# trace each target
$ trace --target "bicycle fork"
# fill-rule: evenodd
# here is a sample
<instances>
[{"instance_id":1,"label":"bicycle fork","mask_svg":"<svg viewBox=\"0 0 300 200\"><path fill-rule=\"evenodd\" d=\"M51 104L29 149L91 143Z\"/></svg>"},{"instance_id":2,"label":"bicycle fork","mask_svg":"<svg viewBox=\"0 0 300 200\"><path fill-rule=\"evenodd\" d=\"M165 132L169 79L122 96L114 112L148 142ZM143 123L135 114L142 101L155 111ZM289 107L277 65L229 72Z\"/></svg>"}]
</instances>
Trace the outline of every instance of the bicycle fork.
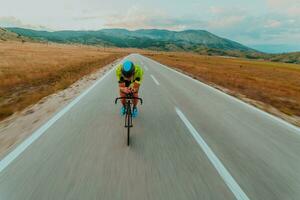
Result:
<instances>
[{"instance_id":1,"label":"bicycle fork","mask_svg":"<svg viewBox=\"0 0 300 200\"><path fill-rule=\"evenodd\" d=\"M132 122L132 112L130 102L127 102L126 107L125 123L125 125L126 128L130 127L133 127Z\"/></svg>"}]
</instances>

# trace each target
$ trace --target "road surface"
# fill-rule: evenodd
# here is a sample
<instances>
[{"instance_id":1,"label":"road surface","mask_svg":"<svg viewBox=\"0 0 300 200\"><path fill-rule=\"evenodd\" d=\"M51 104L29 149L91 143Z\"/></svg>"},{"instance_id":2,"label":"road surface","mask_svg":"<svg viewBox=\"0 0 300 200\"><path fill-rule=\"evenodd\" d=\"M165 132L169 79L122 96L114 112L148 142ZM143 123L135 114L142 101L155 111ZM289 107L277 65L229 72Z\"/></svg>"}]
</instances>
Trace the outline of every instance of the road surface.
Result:
<instances>
[{"instance_id":1,"label":"road surface","mask_svg":"<svg viewBox=\"0 0 300 200\"><path fill-rule=\"evenodd\" d=\"M300 133L299 129L212 88L173 71L152 60L133 53L129 58L141 65L145 71L144 81L140 93L145 102L140 108L140 113L133 123L130 148L126 146L126 135L123 118L119 116L120 105L114 105L114 99L117 95L118 88L114 71L110 72L93 87L78 98L46 124L0 162L0 200L52 200L57 199L80 200L105 199L136 200L147 199L151 200L166 199L179 200L196 199L260 199L265 200L300 199Z\"/></svg>"}]
</instances>

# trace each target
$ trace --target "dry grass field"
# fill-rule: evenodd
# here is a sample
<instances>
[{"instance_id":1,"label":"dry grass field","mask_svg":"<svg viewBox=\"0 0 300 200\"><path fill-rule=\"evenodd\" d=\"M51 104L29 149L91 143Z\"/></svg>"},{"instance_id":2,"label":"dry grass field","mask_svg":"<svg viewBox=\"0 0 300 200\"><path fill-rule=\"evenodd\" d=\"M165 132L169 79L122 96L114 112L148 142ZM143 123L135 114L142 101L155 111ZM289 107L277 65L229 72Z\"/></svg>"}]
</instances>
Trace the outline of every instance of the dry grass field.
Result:
<instances>
[{"instance_id":1,"label":"dry grass field","mask_svg":"<svg viewBox=\"0 0 300 200\"><path fill-rule=\"evenodd\" d=\"M259 102L261 102L266 105L270 105L285 114L299 119L300 115L300 65L248 60L244 59L204 56L187 53L146 53L145 55L164 64L181 70L204 82L214 84L232 91L232 94L240 94L249 99ZM296 124L300 125L299 120Z\"/></svg>"},{"instance_id":2,"label":"dry grass field","mask_svg":"<svg viewBox=\"0 0 300 200\"><path fill-rule=\"evenodd\" d=\"M126 50L116 49L107 49L93 47L69 45L31 43L3 42L0 45L0 120L12 115L14 112L19 111L30 105L35 103L44 97L59 90L66 88L83 76L89 74L119 58L128 54Z\"/></svg>"},{"instance_id":3,"label":"dry grass field","mask_svg":"<svg viewBox=\"0 0 300 200\"><path fill-rule=\"evenodd\" d=\"M202 56L197 54L187 53L160 52L158 53L133 49L101 48L84 46L34 43L6 42L0 42L0 120L1 120L24 108L37 102L42 98L58 91L66 88L83 76L89 74L119 58L124 56L132 52L138 52L169 66L179 69L200 80L207 83L219 86L228 90L230 94L240 97L242 96L255 102L260 102L264 105L268 105L289 116L295 116L299 120L295 123L300 125L300 65L248 60L244 59L219 57L215 56Z\"/></svg>"}]
</instances>

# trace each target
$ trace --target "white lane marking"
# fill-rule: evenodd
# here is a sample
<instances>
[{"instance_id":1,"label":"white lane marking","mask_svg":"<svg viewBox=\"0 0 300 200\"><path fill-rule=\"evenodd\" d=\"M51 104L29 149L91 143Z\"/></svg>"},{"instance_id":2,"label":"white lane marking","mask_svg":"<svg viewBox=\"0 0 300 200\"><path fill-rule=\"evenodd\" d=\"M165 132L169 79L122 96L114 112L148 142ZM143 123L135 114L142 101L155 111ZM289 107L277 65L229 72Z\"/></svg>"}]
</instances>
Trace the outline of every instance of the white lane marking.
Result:
<instances>
[{"instance_id":1,"label":"white lane marking","mask_svg":"<svg viewBox=\"0 0 300 200\"><path fill-rule=\"evenodd\" d=\"M153 75L150 75L155 83L158 85L160 85L160 84L157 80Z\"/></svg>"},{"instance_id":2,"label":"white lane marking","mask_svg":"<svg viewBox=\"0 0 300 200\"><path fill-rule=\"evenodd\" d=\"M149 70L147 66L145 64L144 66L145 70L148 71Z\"/></svg>"},{"instance_id":3,"label":"white lane marking","mask_svg":"<svg viewBox=\"0 0 300 200\"><path fill-rule=\"evenodd\" d=\"M114 66L111 70L104 75L98 80L89 88L86 90L79 96L70 103L60 111L48 121L44 124L38 129L29 137L26 139L12 151L7 155L0 161L0 172L1 172L13 161L37 139L46 132L46 130L50 127L66 113L75 105L85 96L97 85L115 69L115 67Z\"/></svg>"},{"instance_id":4,"label":"white lane marking","mask_svg":"<svg viewBox=\"0 0 300 200\"><path fill-rule=\"evenodd\" d=\"M176 107L175 108L176 112L188 129L199 145L205 153L219 174L237 199L240 200L250 200L230 174L225 167L217 157L206 143L201 136L192 125L180 110Z\"/></svg>"},{"instance_id":5,"label":"white lane marking","mask_svg":"<svg viewBox=\"0 0 300 200\"><path fill-rule=\"evenodd\" d=\"M247 107L247 108L252 109L269 118L275 121L283 124L294 131L296 131L296 133L300 135L300 128L296 127L295 125L291 124L288 122L271 114L259 109L260 108L254 107L254 106L243 101L221 91L211 86L201 82L187 75L177 71L171 68L156 61L144 56L141 56L171 71L176 73L193 81L201 85L202 86L212 89L215 92L226 96L230 99L238 103L242 104Z\"/></svg>"}]
</instances>

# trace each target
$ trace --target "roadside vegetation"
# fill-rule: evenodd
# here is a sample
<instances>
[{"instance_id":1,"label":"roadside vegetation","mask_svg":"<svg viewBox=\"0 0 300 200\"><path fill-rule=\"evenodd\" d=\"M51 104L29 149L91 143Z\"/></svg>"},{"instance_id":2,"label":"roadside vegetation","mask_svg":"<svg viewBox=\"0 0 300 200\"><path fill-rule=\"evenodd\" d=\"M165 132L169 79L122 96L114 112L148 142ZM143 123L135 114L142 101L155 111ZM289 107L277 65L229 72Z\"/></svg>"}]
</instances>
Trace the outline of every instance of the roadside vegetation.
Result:
<instances>
[{"instance_id":1,"label":"roadside vegetation","mask_svg":"<svg viewBox=\"0 0 300 200\"><path fill-rule=\"evenodd\" d=\"M288 116L293 117L293 120L286 119L300 126L300 65L296 64L277 63L273 62L246 60L248 59L229 58L213 56L205 56L189 53L173 53L145 53L144 55L164 64L180 70L201 81L214 85L214 86L257 106L281 117L282 117L277 111L283 113Z\"/></svg>"},{"instance_id":2,"label":"roadside vegetation","mask_svg":"<svg viewBox=\"0 0 300 200\"><path fill-rule=\"evenodd\" d=\"M66 88L83 76L94 72L98 69L128 54L125 50L117 49L107 49L93 47L69 45L50 44L50 45L38 43L2 42L0 45L0 121L16 112L21 110L28 106L37 102L44 97Z\"/></svg>"},{"instance_id":3,"label":"roadside vegetation","mask_svg":"<svg viewBox=\"0 0 300 200\"><path fill-rule=\"evenodd\" d=\"M223 56L216 56L200 55L195 53L191 53L151 51L132 49L108 48L101 48L89 46L75 45L53 44L22 42L0 42L0 121L16 112L24 109L24 108L37 102L44 97L68 87L83 76L94 72L98 69L132 52L138 52L169 66L184 72L195 78L207 83L258 107L283 118L295 124L300 125L300 64L292 64L235 58Z\"/></svg>"}]
</instances>

